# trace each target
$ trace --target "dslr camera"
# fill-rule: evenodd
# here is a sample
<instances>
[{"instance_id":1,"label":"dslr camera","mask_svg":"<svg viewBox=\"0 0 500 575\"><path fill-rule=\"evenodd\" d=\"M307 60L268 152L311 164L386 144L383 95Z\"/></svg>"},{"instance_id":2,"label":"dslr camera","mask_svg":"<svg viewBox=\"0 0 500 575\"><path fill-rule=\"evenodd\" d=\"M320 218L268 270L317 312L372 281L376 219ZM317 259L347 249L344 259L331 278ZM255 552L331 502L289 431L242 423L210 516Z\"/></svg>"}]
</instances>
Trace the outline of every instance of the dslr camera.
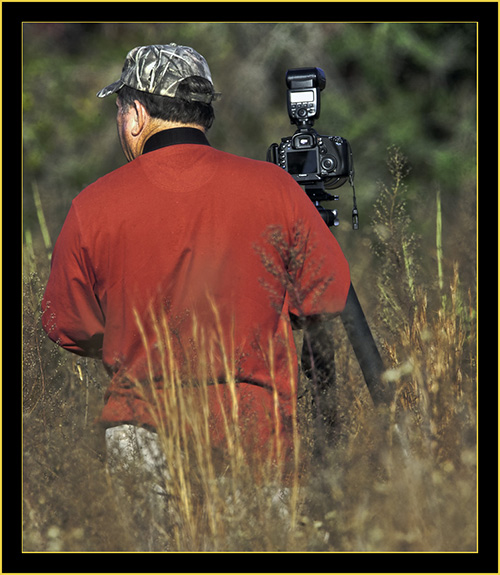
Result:
<instances>
[{"instance_id":1,"label":"dslr camera","mask_svg":"<svg viewBox=\"0 0 500 575\"><path fill-rule=\"evenodd\" d=\"M287 109L291 123L297 125L297 130L292 136L282 138L280 144L272 143L267 152L267 161L277 164L284 169L302 186L321 214L328 226L338 225L337 211L324 209L318 202L337 199L339 196L332 196L324 190L338 188L348 181L353 185L354 171L352 153L349 142L342 137L320 135L311 127L320 114L320 93L326 85L326 78L322 69L316 68L289 69L286 74L287 94ZM353 209L353 227L357 230L357 209L355 215Z\"/></svg>"}]
</instances>

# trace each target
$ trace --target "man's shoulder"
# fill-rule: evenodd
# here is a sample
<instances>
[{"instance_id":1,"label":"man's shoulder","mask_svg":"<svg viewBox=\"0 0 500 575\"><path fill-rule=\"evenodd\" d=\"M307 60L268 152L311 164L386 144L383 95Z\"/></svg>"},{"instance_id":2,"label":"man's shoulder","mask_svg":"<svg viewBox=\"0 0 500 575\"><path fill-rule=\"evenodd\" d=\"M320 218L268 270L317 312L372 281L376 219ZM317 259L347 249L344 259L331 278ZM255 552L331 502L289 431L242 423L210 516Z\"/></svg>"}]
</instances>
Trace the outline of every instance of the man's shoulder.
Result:
<instances>
[{"instance_id":1,"label":"man's shoulder","mask_svg":"<svg viewBox=\"0 0 500 575\"><path fill-rule=\"evenodd\" d=\"M102 176L85 187L76 197L73 202L83 207L83 205L99 203L115 193L119 194L121 189L128 183L135 170L133 163L128 163Z\"/></svg>"}]
</instances>

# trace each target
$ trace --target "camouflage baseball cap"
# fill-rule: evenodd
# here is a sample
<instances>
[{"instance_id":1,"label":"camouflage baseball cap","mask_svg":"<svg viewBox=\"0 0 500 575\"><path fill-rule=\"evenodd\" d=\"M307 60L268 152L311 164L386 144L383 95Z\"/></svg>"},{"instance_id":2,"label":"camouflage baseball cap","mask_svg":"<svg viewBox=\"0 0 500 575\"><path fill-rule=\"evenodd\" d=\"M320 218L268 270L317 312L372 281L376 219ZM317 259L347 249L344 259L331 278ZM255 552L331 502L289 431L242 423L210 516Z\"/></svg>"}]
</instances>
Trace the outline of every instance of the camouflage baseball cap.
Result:
<instances>
[{"instance_id":1,"label":"camouflage baseball cap","mask_svg":"<svg viewBox=\"0 0 500 575\"><path fill-rule=\"evenodd\" d=\"M102 98L117 92L125 85L138 90L162 96L175 97L178 85L183 80L192 76L200 76L212 82L211 74L207 63L203 56L190 47L170 43L165 45L140 46L133 49L127 54L120 79L99 91L96 96ZM220 95L212 91L212 94L191 94L191 100L202 101L209 103Z\"/></svg>"}]
</instances>

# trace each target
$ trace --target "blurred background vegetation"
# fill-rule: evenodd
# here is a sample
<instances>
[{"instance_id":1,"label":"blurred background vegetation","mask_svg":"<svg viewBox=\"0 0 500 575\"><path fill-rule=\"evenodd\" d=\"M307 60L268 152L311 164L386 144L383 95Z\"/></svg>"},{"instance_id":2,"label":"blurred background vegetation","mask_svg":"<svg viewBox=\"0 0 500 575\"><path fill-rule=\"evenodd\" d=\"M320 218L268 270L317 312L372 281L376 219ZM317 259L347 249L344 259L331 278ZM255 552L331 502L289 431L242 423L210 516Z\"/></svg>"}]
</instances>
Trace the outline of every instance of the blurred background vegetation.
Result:
<instances>
[{"instance_id":1,"label":"blurred background vegetation","mask_svg":"<svg viewBox=\"0 0 500 575\"><path fill-rule=\"evenodd\" d=\"M127 51L138 45L173 42L191 45L208 59L216 89L224 94L216 105L216 121L208 136L213 147L264 161L268 146L293 133L286 110L285 72L292 67L319 66L326 72L327 83L322 95L322 112L314 127L322 134L342 136L349 140L353 149L361 227L358 233L350 229L351 192L348 184L339 190L340 227L334 231L350 261L355 285L363 292L363 278L373 264L370 255L372 210L380 181L387 177L387 147L397 145L408 159L409 169L407 199L413 229L422 239L420 256L424 273L436 276L435 255L436 192L441 191L444 254L450 262L460 259L462 277L474 282L476 201L476 23L121 23L35 23L23 25L24 211L25 234L31 235L35 251L43 243L35 202L38 193L47 224L47 235L54 243L73 198L87 185L125 162L116 134L114 97L99 101L94 94L102 87L119 78Z\"/></svg>"}]
</instances>

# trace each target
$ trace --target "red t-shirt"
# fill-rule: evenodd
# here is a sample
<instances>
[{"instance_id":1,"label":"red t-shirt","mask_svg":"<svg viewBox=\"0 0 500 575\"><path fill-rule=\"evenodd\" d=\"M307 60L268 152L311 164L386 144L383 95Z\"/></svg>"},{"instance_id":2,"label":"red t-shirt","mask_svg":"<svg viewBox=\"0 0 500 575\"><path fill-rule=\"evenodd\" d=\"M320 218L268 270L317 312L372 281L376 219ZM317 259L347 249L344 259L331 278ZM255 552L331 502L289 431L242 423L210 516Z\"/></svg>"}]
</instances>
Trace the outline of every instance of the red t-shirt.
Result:
<instances>
[{"instance_id":1,"label":"red t-shirt","mask_svg":"<svg viewBox=\"0 0 500 575\"><path fill-rule=\"evenodd\" d=\"M42 305L42 323L50 338L72 353L101 358L111 377L101 418L106 425L128 422L156 426L170 424L162 399L164 392L190 402L200 392L209 403L210 431L214 443L223 443L230 414L236 414L243 439L260 449L272 446L278 420L282 445L291 442L291 418L296 394L297 360L289 317L290 313L301 316L340 312L344 307L350 282L348 265L338 243L303 190L284 170L270 163L241 158L203 145L179 144L148 152L90 185L75 198L53 252L51 272ZM174 392L169 387L173 381L179 384Z\"/></svg>"}]
</instances>

